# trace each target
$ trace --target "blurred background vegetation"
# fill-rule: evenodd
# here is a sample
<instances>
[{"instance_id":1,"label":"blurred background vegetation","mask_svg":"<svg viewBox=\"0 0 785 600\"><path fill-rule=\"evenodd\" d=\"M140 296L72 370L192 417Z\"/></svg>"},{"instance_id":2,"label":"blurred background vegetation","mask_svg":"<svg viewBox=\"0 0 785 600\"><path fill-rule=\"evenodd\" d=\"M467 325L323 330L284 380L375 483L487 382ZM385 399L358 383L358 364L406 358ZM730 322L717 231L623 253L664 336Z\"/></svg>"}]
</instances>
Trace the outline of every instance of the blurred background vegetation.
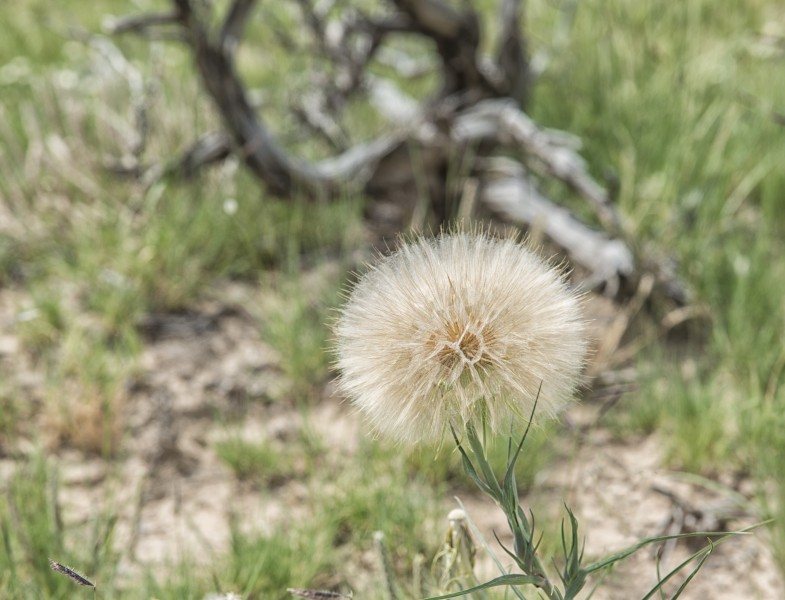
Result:
<instances>
[{"instance_id":1,"label":"blurred background vegetation","mask_svg":"<svg viewBox=\"0 0 785 600\"><path fill-rule=\"evenodd\" d=\"M220 291L232 281L248 285L247 311L255 316L261 338L275 350L289 386L270 401L305 416L323 400L330 375L329 320L368 240L363 226L361 198L348 197L328 206L270 198L234 158L189 180L165 176L148 185L113 174L107 163L133 151L135 111L143 101L149 132L143 155L151 160L176 156L198 133L218 126L217 117L200 87L187 52L176 44L103 34L106 17L162 7L151 0L54 3L42 0L0 3L0 306L4 318L0 354L0 527L0 595L4 598L74 598L73 584L48 570L49 556L101 581L101 598L200 598L208 592L233 589L249 597L286 598L285 587L353 587L381 595L382 583L372 572L372 532L382 530L403 573L439 548L442 501L469 488L450 452L405 454L361 434L356 452L328 460L331 435L314 424L284 446L229 437L213 450L241 481L252 481L262 492L295 477L309 488L303 517L260 535L234 525L229 545L206 569L174 561L167 573L125 573L113 531L119 516L111 502L100 504L86 524L70 525L58 510L58 455L64 448L114 464L124 460L124 404L146 340L142 325L150 315L187 313L206 300L223 301ZM528 1L526 27L532 52L549 51L550 63L534 87L529 114L542 125L569 131L584 140L583 154L596 177L613 182L625 226L642 248L671 256L706 320L677 341L658 338L656 323L639 322L640 346L634 357L638 386L611 409L604 425L621 441L656 434L670 467L714 479L748 481L750 501L764 518L773 517L769 542L785 570L785 145L785 11L776 0L729 1L585 0L577 4ZM310 57L288 53L277 44L276 28L298 26L282 3L261 3L238 61L247 85L257 94L279 138L294 155L322 156L326 149L300 135L287 103L309 85ZM536 431L520 482L528 490L567 434L556 428ZM354 133L362 138L381 124L359 100ZM426 77L406 85L416 97L426 97L436 79ZM567 29L559 30L566 11L575 9ZM496 4L487 0L476 5L488 13ZM309 279L329 264L328 276ZM560 200L577 208L576 200L563 194Z\"/></svg>"}]
</instances>

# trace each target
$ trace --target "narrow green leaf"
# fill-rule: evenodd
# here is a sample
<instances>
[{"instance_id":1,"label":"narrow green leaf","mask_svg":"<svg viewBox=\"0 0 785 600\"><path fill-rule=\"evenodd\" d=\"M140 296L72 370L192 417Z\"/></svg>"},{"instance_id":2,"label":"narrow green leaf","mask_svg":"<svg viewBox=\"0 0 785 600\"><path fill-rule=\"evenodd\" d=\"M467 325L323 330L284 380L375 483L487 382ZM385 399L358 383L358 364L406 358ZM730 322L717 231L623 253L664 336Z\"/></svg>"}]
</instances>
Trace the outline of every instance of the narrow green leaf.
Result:
<instances>
[{"instance_id":1,"label":"narrow green leaf","mask_svg":"<svg viewBox=\"0 0 785 600\"><path fill-rule=\"evenodd\" d=\"M488 486L492 491L492 497L501 504L503 501L504 496L490 464L489 464L485 455L485 450L477 435L477 433L473 426L469 425L466 427L468 441L472 451Z\"/></svg>"},{"instance_id":2,"label":"narrow green leaf","mask_svg":"<svg viewBox=\"0 0 785 600\"><path fill-rule=\"evenodd\" d=\"M663 578L661 578L658 582L641 600L649 600L656 592L661 590L665 583L678 573L688 564L698 557L702 555L702 558L687 578L681 585L671 600L676 600L692 579L702 567L714 549L715 546L710 539L707 545L694 553L673 569Z\"/></svg>"},{"instance_id":3,"label":"narrow green leaf","mask_svg":"<svg viewBox=\"0 0 785 600\"><path fill-rule=\"evenodd\" d=\"M679 588L674 595L671 600L677 600L681 594L694 577L700 570L713 551L713 545L710 541L711 548L707 551L693 570L685 580Z\"/></svg>"},{"instance_id":4,"label":"narrow green leaf","mask_svg":"<svg viewBox=\"0 0 785 600\"><path fill-rule=\"evenodd\" d=\"M504 487L506 488L510 479L512 479L514 484L514 469L521 450L530 430L533 420L542 387L542 380L541 382L529 418L526 428L513 456L508 456L508 465L504 480Z\"/></svg>"},{"instance_id":5,"label":"narrow green leaf","mask_svg":"<svg viewBox=\"0 0 785 600\"><path fill-rule=\"evenodd\" d=\"M495 587L504 586L529 585L541 586L544 582L541 577L518 574L506 574L474 587L443 595L431 597L424 600L445 600L450 598L454 598Z\"/></svg>"},{"instance_id":6,"label":"narrow green leaf","mask_svg":"<svg viewBox=\"0 0 785 600\"><path fill-rule=\"evenodd\" d=\"M716 545L724 542L736 536L746 535L754 529L770 522L771 521L765 521L737 531L729 532L699 532L650 537L643 540L623 550L584 567L583 571L588 574L609 566L633 554L639 550L649 545L660 542L675 539L682 539L698 537L705 537L709 538L721 536L719 539L712 542Z\"/></svg>"},{"instance_id":7,"label":"narrow green leaf","mask_svg":"<svg viewBox=\"0 0 785 600\"><path fill-rule=\"evenodd\" d=\"M452 433L455 440L456 446L461 454L463 468L466 473L478 486L483 492L495 499L493 491L487 483L481 479L468 455L464 449L455 432L451 426Z\"/></svg>"},{"instance_id":8,"label":"narrow green leaf","mask_svg":"<svg viewBox=\"0 0 785 600\"><path fill-rule=\"evenodd\" d=\"M502 542L494 530L492 530L494 537L499 545L503 550L507 554L512 558L520 569L526 571L527 567L521 559L512 551L507 548Z\"/></svg>"}]
</instances>

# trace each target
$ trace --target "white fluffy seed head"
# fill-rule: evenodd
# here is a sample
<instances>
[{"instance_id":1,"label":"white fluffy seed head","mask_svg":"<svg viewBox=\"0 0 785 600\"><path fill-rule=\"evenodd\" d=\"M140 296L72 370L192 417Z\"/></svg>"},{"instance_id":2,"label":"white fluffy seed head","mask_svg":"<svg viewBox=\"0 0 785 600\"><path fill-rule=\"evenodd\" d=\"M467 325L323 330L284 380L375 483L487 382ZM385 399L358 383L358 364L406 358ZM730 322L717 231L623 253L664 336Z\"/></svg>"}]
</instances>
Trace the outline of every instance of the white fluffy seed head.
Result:
<instances>
[{"instance_id":1,"label":"white fluffy seed head","mask_svg":"<svg viewBox=\"0 0 785 600\"><path fill-rule=\"evenodd\" d=\"M437 441L453 426L458 432L469 423L489 427L494 431L516 429L528 419L537 400L537 417L553 417L572 398L579 381L587 347L585 323L581 317L580 300L565 282L563 270L550 265L527 247L513 239L497 239L483 233L452 232L431 239L421 238L404 245L365 274L356 285L336 324L339 388L367 417L375 429L402 442Z\"/></svg>"}]
</instances>

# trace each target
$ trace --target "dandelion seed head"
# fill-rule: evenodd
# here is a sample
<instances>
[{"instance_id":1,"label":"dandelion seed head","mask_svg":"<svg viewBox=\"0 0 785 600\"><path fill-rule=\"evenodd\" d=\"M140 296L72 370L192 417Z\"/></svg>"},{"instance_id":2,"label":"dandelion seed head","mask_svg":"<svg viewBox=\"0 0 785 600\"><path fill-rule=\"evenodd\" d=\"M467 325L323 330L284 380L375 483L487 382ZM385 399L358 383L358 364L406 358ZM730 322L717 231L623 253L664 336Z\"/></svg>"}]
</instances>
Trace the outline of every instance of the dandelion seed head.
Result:
<instances>
[{"instance_id":1,"label":"dandelion seed head","mask_svg":"<svg viewBox=\"0 0 785 600\"><path fill-rule=\"evenodd\" d=\"M478 232L449 232L432 239L420 238L403 245L368 271L356 284L335 326L340 389L365 414L375 429L404 443L439 440L451 426L459 429L472 422L489 426L493 431L525 423L537 398L537 416L553 417L574 396L586 352L586 326L581 316L580 300L566 283L563 270L548 263L528 247L511 238L499 239Z\"/></svg>"}]
</instances>

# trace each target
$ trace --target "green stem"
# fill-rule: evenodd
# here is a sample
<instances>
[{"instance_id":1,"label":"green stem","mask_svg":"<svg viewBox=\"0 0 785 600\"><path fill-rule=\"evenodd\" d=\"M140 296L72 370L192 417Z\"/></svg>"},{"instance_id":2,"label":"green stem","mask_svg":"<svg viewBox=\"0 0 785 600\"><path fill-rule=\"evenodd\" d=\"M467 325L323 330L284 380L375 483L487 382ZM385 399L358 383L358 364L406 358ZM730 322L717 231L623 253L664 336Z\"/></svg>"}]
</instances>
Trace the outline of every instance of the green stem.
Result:
<instances>
[{"instance_id":1,"label":"green stem","mask_svg":"<svg viewBox=\"0 0 785 600\"><path fill-rule=\"evenodd\" d=\"M486 456L485 449L474 427L470 424L466 429L466 439L486 485L479 487L498 504L506 516L509 526L514 538L514 556L516 562L525 574L534 578L529 582L543 591L550 600L563 600L563 596L547 578L544 567L536 554L532 528L520 504L515 485L500 485Z\"/></svg>"}]
</instances>

